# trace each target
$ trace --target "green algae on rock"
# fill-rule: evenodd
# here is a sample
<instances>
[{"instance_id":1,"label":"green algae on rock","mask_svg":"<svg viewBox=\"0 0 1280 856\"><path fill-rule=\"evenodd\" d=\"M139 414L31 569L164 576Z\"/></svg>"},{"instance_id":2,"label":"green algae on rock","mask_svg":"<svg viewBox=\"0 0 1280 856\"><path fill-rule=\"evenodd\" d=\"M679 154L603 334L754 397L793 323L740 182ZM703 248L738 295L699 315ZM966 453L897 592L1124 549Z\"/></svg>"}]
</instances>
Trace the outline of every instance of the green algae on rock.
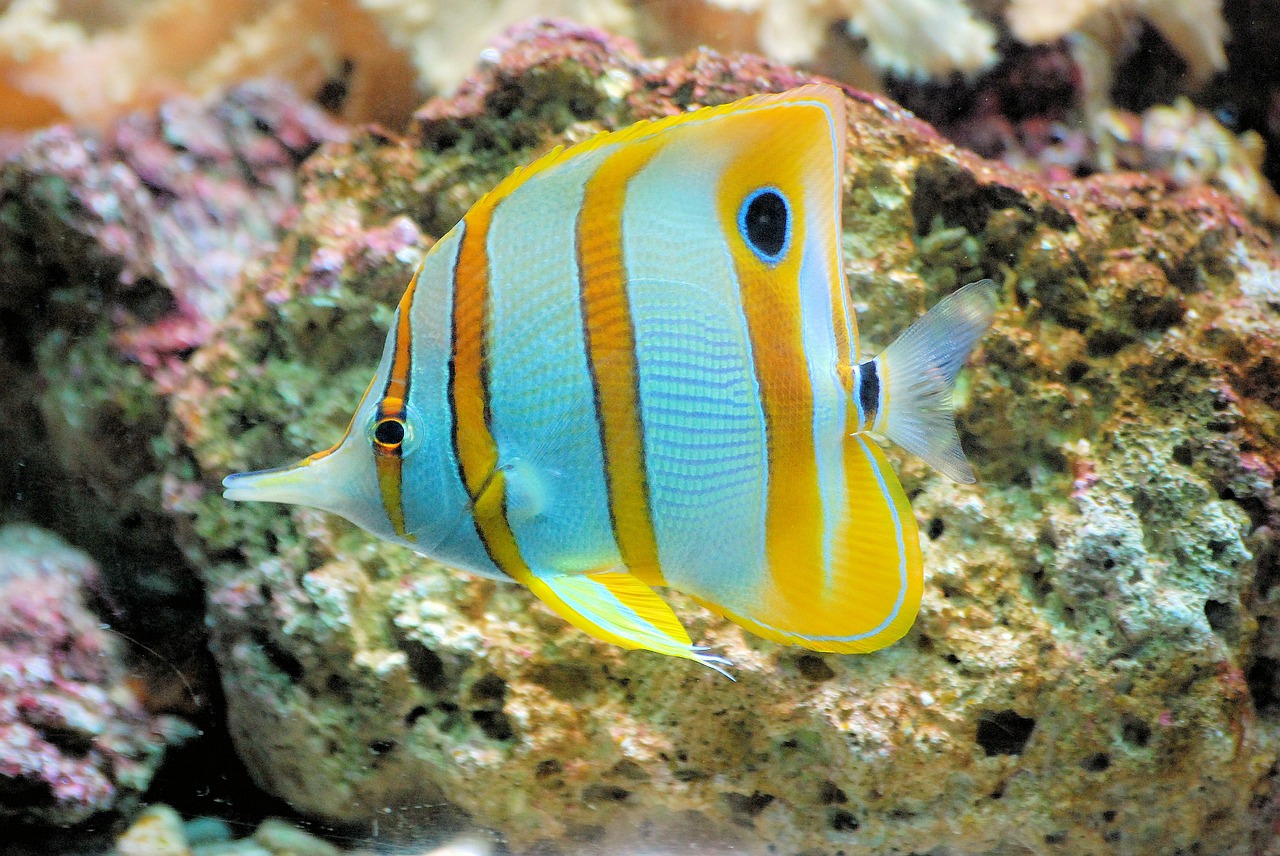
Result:
<instances>
[{"instance_id":1,"label":"green algae on rock","mask_svg":"<svg viewBox=\"0 0 1280 856\"><path fill-rule=\"evenodd\" d=\"M851 93L845 228L852 290L868 340L882 344L956 284L983 273L1003 283L1005 303L962 398L961 424L980 484L951 485L908 458L898 466L925 532L926 596L918 626L899 644L869 657L820 656L758 640L674 597L683 622L736 662L735 684L693 665L594 643L533 603L525 592L435 567L317 511L242 507L222 501L214 485L229 470L293 459L336 440L377 359L395 300L426 246L510 168L552 145L635 120L802 82L797 73L753 58L697 53L671 63L640 59L625 44L589 31L543 25L520 32L453 100L429 103L408 141L373 135L323 150L305 165L303 204L290 241L248 281L225 325L191 357L191 373L174 401L174 435L188 452L169 471L171 510L191 520L187 551L206 576L212 637L236 745L262 785L306 812L342 823L472 821L500 830L520 853L547 839L566 851L712 841L751 852L868 853L899 851L1104 853L1186 849L1242 854L1272 847L1280 730L1280 561L1278 555L1280 269L1266 237L1226 195L1130 174L1048 186L957 149L890 103Z\"/></svg>"},{"instance_id":2,"label":"green algae on rock","mask_svg":"<svg viewBox=\"0 0 1280 856\"><path fill-rule=\"evenodd\" d=\"M247 259L273 249L296 197L296 165L323 140L344 137L345 129L280 84L254 82L207 102L175 97L157 111L130 115L100 131L59 125L29 136L0 165L0 368L8 382L0 390L0 424L7 442L0 451L0 518L36 522L55 530L96 557L122 622L179 662L200 648L200 585L175 543L173 521L164 511L162 475L177 452L165 435L169 397L185 370L186 356L206 338L233 300L234 286Z\"/></svg>"}]
</instances>

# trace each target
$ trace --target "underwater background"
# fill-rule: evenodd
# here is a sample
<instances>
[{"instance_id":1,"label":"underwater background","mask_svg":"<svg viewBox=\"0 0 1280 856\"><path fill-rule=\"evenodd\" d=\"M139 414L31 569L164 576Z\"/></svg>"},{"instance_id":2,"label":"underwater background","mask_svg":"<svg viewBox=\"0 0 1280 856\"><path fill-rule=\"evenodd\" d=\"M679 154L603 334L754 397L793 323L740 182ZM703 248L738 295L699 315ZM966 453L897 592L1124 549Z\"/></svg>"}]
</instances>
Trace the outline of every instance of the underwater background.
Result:
<instances>
[{"instance_id":1,"label":"underwater background","mask_svg":"<svg viewBox=\"0 0 1280 856\"><path fill-rule=\"evenodd\" d=\"M0 854L804 854L1280 854L1280 265L1273 245L1280 225L1280 5L1263 0L341 0L0 0ZM756 638L677 594L669 598L692 635L733 661L734 683L697 664L595 642L542 607L528 592L443 568L318 511L224 501L219 482L232 471L295 460L338 439L377 362L397 301L423 253L507 173L553 147L647 119L807 83L819 75L846 85L850 121L843 203L845 270L867 350L874 353L957 286L990 276L1002 294L994 325L960 381L958 423L978 484L953 484L897 449L887 449L920 522L926 589L917 625L898 644L864 657L820 654Z\"/></svg>"}]
</instances>

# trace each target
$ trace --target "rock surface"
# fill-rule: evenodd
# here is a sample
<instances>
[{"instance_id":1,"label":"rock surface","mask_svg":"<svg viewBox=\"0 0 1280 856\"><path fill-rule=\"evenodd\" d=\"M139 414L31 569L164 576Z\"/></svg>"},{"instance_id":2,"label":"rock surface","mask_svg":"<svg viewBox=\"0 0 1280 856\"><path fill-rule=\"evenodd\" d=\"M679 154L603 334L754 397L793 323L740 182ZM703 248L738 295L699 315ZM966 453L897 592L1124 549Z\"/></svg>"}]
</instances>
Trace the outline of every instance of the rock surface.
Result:
<instances>
[{"instance_id":1,"label":"rock surface","mask_svg":"<svg viewBox=\"0 0 1280 856\"><path fill-rule=\"evenodd\" d=\"M22 214L24 242L0 243L5 273L36 264L47 242L56 263L5 291L5 359L34 379L12 391L39 403L16 449L59 449L25 485L56 484L69 471L92 486L101 544L131 507L145 535L172 552L174 536L206 580L211 635L238 749L261 784L313 816L388 830L470 820L505 834L514 852L636 851L638 847L806 853L1278 852L1275 769L1280 757L1280 357L1280 269L1263 228L1223 192L1130 173L1048 185L956 149L895 105L851 92L845 203L846 267L868 350L873 352L955 285L987 275L1003 284L1004 305L961 391L960 423L980 484L951 486L914 458L895 457L922 527L927 578L920 622L901 643L872 656L821 656L763 642L672 595L689 631L735 660L735 684L697 665L594 643L517 590L439 568L316 511L224 503L217 483L226 472L292 461L337 439L369 378L397 299L421 253L503 175L551 146L639 120L805 82L803 75L762 60L708 54L657 62L595 31L543 25L515 32L453 99L428 102L406 140L372 132L320 150L301 168L301 209L277 244L284 207L271 207L264 239L244 244L243 286L184 347L131 348L158 317L114 288L52 289L52 321L36 326L27 304L52 269L72 284L82 268L111 283L122 269L119 229L83 232L77 183L27 182L0 201L56 216ZM188 279L154 265L144 278L168 318ZM79 458L105 435L76 414L104 412L126 427L122 448ZM293 154L260 187L292 186ZM115 219L127 239L153 222ZM101 480L105 460L124 474Z\"/></svg>"},{"instance_id":2,"label":"rock surface","mask_svg":"<svg viewBox=\"0 0 1280 856\"><path fill-rule=\"evenodd\" d=\"M163 507L160 475L176 452L164 436L168 412L165 398L175 390L190 351L206 340L231 303L244 263L274 248L283 223L296 204L295 168L322 140L341 138L346 130L278 84L250 83L213 102L175 97L154 113L131 114L103 132L57 126L32 135L0 167L0 377L0 429L7 440L0 449L0 519L29 520L49 527L91 553L102 567L106 588L131 632L161 646L169 660L185 658L173 640L199 645L200 602L197 577L185 564Z\"/></svg>"},{"instance_id":3,"label":"rock surface","mask_svg":"<svg viewBox=\"0 0 1280 856\"><path fill-rule=\"evenodd\" d=\"M72 826L108 810L126 811L146 789L166 747L189 733L177 719L149 715L129 682L120 640L108 631L85 603L85 594L98 584L98 570L89 557L46 532L30 527L12 526L0 529L0 819L11 833L17 825Z\"/></svg>"},{"instance_id":4,"label":"rock surface","mask_svg":"<svg viewBox=\"0 0 1280 856\"><path fill-rule=\"evenodd\" d=\"M905 456L895 458L921 524L927 578L921 620L903 642L869 657L822 656L761 641L672 596L690 632L734 660L736 684L696 665L597 644L549 613L524 592L439 568L318 512L224 503L216 484L226 472L287 462L334 442L373 370L394 304L420 254L503 174L550 146L645 118L802 83L801 75L761 60L698 54L671 63L646 60L598 33L545 26L517 32L453 100L429 102L407 141L374 134L322 150L304 166L302 209L290 237L250 280L223 326L197 350L173 406L173 440L185 451L169 469L166 496L207 583L210 621L237 746L262 784L307 813L344 822L414 827L458 810L506 835L517 852L568 852L697 842L761 853L955 853L1274 852L1280 729L1280 357L1280 269L1266 234L1222 192L1129 174L1047 185L957 149L890 103L851 93L844 222L847 270L871 352L956 285L987 275L1003 285L1004 304L961 393L961 428L980 483L957 487Z\"/></svg>"}]
</instances>

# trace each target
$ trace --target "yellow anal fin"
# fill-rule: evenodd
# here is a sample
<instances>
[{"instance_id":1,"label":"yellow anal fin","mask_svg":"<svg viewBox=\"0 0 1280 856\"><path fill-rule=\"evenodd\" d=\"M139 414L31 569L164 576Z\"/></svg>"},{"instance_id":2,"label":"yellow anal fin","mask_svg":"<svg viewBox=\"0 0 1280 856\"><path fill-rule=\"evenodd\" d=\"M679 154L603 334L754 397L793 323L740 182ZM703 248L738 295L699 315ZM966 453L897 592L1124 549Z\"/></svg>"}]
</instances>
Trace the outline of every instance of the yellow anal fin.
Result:
<instances>
[{"instance_id":1,"label":"yellow anal fin","mask_svg":"<svg viewBox=\"0 0 1280 856\"><path fill-rule=\"evenodd\" d=\"M723 658L705 653L706 649L692 644L688 634L670 607L655 591L626 571L605 571L592 573L537 576L527 583L529 588L554 611L576 627L596 638L630 649L644 649L672 656L693 660L731 677L722 666L731 664Z\"/></svg>"},{"instance_id":2,"label":"yellow anal fin","mask_svg":"<svg viewBox=\"0 0 1280 856\"><path fill-rule=\"evenodd\" d=\"M833 538L830 563L823 586L811 585L812 575L784 567L772 569L768 584L732 603L717 602L696 591L685 592L707 608L763 638L819 651L838 653L866 653L888 646L906 634L918 613L922 589L922 561L916 523L907 497L881 450L864 437L851 437L845 445L845 475L848 507Z\"/></svg>"}]
</instances>

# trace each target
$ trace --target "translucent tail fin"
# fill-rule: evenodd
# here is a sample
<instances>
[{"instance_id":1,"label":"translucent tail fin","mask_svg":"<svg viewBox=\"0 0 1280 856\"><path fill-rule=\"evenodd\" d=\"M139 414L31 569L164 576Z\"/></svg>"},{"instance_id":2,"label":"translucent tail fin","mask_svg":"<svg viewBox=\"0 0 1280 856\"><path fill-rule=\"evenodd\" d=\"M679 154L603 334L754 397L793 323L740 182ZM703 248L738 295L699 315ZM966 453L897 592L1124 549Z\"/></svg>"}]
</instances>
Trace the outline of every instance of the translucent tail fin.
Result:
<instances>
[{"instance_id":1,"label":"translucent tail fin","mask_svg":"<svg viewBox=\"0 0 1280 856\"><path fill-rule=\"evenodd\" d=\"M944 298L874 359L875 373L881 387L880 408L872 428L919 457L941 473L958 482L971 483L976 479L961 447L954 422L952 398L954 380L975 344L987 332L999 299L994 282L986 279L969 284Z\"/></svg>"}]
</instances>

